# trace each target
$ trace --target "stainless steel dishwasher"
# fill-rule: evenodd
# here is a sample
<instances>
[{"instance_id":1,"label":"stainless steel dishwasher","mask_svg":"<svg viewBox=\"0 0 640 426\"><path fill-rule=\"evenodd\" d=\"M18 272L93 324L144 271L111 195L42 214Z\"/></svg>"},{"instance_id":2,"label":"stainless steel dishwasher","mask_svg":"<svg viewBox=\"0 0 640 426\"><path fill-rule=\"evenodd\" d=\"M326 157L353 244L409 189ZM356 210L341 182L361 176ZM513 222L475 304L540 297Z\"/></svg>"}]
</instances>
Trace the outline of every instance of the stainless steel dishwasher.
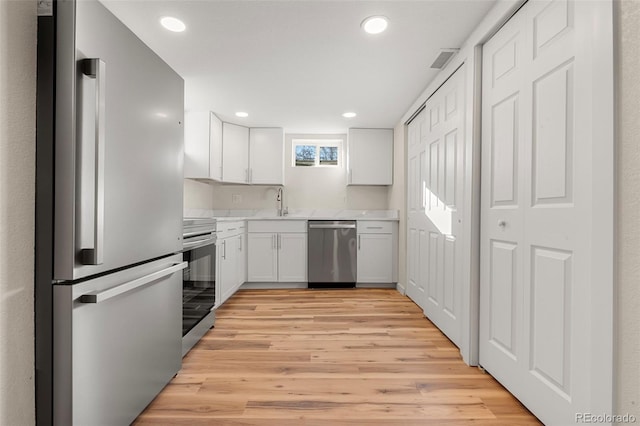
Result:
<instances>
[{"instance_id":1,"label":"stainless steel dishwasher","mask_svg":"<svg viewBox=\"0 0 640 426\"><path fill-rule=\"evenodd\" d=\"M356 280L357 254L356 240L357 238L356 221L337 220L333 221L318 221L310 220L308 224L308 288L316 288L355 287Z\"/></svg>"}]
</instances>

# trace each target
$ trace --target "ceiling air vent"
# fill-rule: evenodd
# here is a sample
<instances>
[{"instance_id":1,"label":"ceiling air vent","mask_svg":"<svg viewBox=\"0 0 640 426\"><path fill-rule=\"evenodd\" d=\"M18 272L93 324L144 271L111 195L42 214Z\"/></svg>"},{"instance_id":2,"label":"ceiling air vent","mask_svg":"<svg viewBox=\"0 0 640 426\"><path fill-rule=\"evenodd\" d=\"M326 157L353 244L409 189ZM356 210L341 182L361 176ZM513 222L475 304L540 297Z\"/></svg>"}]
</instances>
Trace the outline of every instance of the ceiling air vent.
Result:
<instances>
[{"instance_id":1,"label":"ceiling air vent","mask_svg":"<svg viewBox=\"0 0 640 426\"><path fill-rule=\"evenodd\" d=\"M439 69L443 69L446 65L459 50L460 49L456 49L453 48L449 49L441 49L440 53L432 64L430 68Z\"/></svg>"}]
</instances>

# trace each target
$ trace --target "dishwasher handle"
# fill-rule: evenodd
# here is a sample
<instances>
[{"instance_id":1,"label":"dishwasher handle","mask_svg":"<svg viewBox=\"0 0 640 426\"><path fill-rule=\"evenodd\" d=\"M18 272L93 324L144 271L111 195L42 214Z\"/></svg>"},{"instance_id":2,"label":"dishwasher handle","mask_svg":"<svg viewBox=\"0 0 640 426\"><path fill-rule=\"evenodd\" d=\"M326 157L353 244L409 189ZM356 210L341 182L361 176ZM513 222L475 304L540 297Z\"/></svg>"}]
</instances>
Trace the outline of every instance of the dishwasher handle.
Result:
<instances>
[{"instance_id":1,"label":"dishwasher handle","mask_svg":"<svg viewBox=\"0 0 640 426\"><path fill-rule=\"evenodd\" d=\"M140 287L187 267L187 262L179 262L169 267L134 280L115 287L110 288L104 291L94 292L82 295L78 300L82 303L99 303Z\"/></svg>"},{"instance_id":2,"label":"dishwasher handle","mask_svg":"<svg viewBox=\"0 0 640 426\"><path fill-rule=\"evenodd\" d=\"M356 228L356 224L309 224L309 228L312 229L354 229Z\"/></svg>"}]
</instances>

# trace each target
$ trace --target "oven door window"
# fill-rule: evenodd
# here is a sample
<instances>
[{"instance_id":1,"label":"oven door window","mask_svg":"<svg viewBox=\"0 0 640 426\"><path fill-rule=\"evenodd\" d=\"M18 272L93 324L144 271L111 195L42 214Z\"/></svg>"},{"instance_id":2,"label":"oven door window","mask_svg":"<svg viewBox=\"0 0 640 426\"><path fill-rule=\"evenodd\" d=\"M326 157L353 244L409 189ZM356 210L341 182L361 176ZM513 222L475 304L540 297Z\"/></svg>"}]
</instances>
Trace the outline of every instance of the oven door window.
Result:
<instances>
[{"instance_id":1,"label":"oven door window","mask_svg":"<svg viewBox=\"0 0 640 426\"><path fill-rule=\"evenodd\" d=\"M197 248L184 252L184 260L189 263L183 274L183 336L187 334L196 324L210 312L215 303L215 243L206 246Z\"/></svg>"}]
</instances>

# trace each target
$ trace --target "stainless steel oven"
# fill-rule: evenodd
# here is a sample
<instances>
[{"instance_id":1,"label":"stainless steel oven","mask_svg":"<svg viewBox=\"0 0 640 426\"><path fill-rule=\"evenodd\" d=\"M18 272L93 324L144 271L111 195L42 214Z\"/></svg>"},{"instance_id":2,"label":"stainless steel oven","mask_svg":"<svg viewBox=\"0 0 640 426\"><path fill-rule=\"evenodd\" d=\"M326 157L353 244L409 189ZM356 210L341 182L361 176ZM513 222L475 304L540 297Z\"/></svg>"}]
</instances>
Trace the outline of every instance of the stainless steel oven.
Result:
<instances>
[{"instance_id":1,"label":"stainless steel oven","mask_svg":"<svg viewBox=\"0 0 640 426\"><path fill-rule=\"evenodd\" d=\"M212 310L215 305L216 283L216 223L214 219L188 218L183 221L183 260L188 263L183 272L182 331L183 338L182 343L183 357L214 324L215 314Z\"/></svg>"}]
</instances>

